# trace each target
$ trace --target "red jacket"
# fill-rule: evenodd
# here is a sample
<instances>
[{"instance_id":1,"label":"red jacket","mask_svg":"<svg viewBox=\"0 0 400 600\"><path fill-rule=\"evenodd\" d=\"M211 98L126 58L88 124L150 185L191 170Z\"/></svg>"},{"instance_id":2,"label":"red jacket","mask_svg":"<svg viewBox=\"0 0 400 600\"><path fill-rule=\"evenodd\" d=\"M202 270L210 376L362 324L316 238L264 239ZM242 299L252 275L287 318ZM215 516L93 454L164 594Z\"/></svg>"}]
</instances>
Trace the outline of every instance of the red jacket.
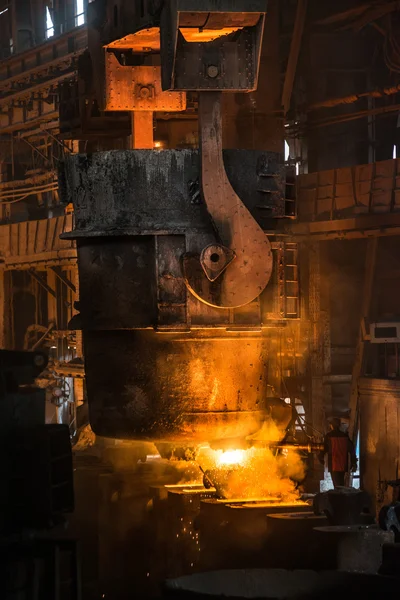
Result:
<instances>
[{"instance_id":1,"label":"red jacket","mask_svg":"<svg viewBox=\"0 0 400 600\"><path fill-rule=\"evenodd\" d=\"M351 467L356 466L357 460L354 445L347 434L337 429L335 429L326 434L324 441L324 454L328 454L328 466L329 472L345 472L349 471L349 455L351 462Z\"/></svg>"}]
</instances>

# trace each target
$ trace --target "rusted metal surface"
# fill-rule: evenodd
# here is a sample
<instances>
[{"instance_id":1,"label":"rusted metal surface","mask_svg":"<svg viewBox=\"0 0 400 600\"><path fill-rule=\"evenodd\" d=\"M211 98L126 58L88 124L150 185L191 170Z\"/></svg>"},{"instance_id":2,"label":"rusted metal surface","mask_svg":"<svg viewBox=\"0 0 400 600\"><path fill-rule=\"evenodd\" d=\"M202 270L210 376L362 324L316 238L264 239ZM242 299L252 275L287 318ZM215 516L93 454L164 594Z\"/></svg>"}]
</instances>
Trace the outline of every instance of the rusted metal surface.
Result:
<instances>
[{"instance_id":1,"label":"rusted metal surface","mask_svg":"<svg viewBox=\"0 0 400 600\"><path fill-rule=\"evenodd\" d=\"M358 382L360 413L360 475L362 487L370 493L377 512L377 514L382 506L391 502L391 491L387 488L386 481L398 478L399 470L400 443L399 439L400 419L400 384L398 380L361 378Z\"/></svg>"},{"instance_id":2,"label":"rusted metal surface","mask_svg":"<svg viewBox=\"0 0 400 600\"><path fill-rule=\"evenodd\" d=\"M207 304L221 308L238 307L249 303L259 296L269 281L272 270L272 256L270 244L265 234L233 189L226 175L222 153L221 108L221 93L200 93L199 104L199 116L201 136L201 169L202 191L207 210L211 217L218 239L228 251L223 251L222 257L217 251L211 252L208 264L203 254L203 268L205 272L203 278L196 266L196 259L184 262L185 280L190 291L199 299ZM217 280L213 286L208 285L207 269L211 269L213 256L216 267L222 266L212 281ZM232 253L228 260L228 252Z\"/></svg>"},{"instance_id":3,"label":"rusted metal surface","mask_svg":"<svg viewBox=\"0 0 400 600\"><path fill-rule=\"evenodd\" d=\"M231 2L232 9L236 12L221 12L228 9L226 2L222 1L218 3L214 2L212 3L208 2L208 8L203 2L204 11L200 12L193 12L194 4L196 3L192 2L192 10L189 12L180 12L179 17L179 26L184 28L187 27L206 30L216 30L229 28L256 26L262 14L261 12L251 12L245 13L240 10L244 8L244 3L236 3L236 8ZM254 2L252 7L248 1L246 5L247 10L252 10L256 5ZM204 27L204 12L208 12L206 25ZM266 3L264 1L264 5L257 3L260 10L265 7ZM184 1L181 5L182 10L188 11L188 8L184 6ZM212 12L213 10L220 12Z\"/></svg>"},{"instance_id":4,"label":"rusted metal surface","mask_svg":"<svg viewBox=\"0 0 400 600\"><path fill-rule=\"evenodd\" d=\"M133 111L131 114L131 145L132 149L152 149L154 146L154 131L153 112L149 111Z\"/></svg>"},{"instance_id":5,"label":"rusted metal surface","mask_svg":"<svg viewBox=\"0 0 400 600\"><path fill-rule=\"evenodd\" d=\"M172 112L186 110L186 96L184 92L162 91L161 86L161 67L153 66L131 66L120 63L116 55L109 51L105 51L105 110L116 111L124 110L135 111L153 111Z\"/></svg>"},{"instance_id":6,"label":"rusted metal surface","mask_svg":"<svg viewBox=\"0 0 400 600\"><path fill-rule=\"evenodd\" d=\"M236 254L230 249L220 244L211 244L202 250L200 257L200 262L209 281L215 281L236 257Z\"/></svg>"},{"instance_id":7,"label":"rusted metal surface","mask_svg":"<svg viewBox=\"0 0 400 600\"><path fill-rule=\"evenodd\" d=\"M132 33L106 44L107 48L129 49L136 53L160 52L160 32L159 27L151 27L149 28L142 29L134 33Z\"/></svg>"},{"instance_id":8,"label":"rusted metal surface","mask_svg":"<svg viewBox=\"0 0 400 600\"><path fill-rule=\"evenodd\" d=\"M205 205L193 191L193 183L199 178L199 157L196 151L116 151L84 156L68 156L60 187L64 202L74 200L76 229L69 237L77 237L80 284L80 315L85 351L85 362L91 424L96 433L113 437L198 442L212 439L242 437L258 430L265 416L266 378L269 332L263 329L262 302L257 298L242 308L220 309L208 306L187 292L181 266L182 257L189 252L199 254L209 244L215 242L214 230ZM260 218L258 188L275 182L275 177L260 177L259 172L271 172L280 162L275 154L233 151L224 154L228 174L234 187L255 218Z\"/></svg>"},{"instance_id":9,"label":"rusted metal surface","mask_svg":"<svg viewBox=\"0 0 400 600\"><path fill-rule=\"evenodd\" d=\"M240 0L221 0L209 2L202 2L200 12L198 2L190 0L178 0L174 3L164 4L161 16L160 30L161 40L161 56L163 88L178 90L216 90L249 91L257 88L257 83L261 46L261 41L267 4L266 0L254 0L247 2ZM207 20L211 20L210 30L215 34L215 30L221 27L232 27L237 29L234 40L226 35L219 37L207 36L206 43L193 43L185 39L190 33L184 29L190 27L200 28L201 24L203 18L202 29L207 31ZM205 24L204 22L205 13L209 15ZM183 26L183 33L179 30Z\"/></svg>"},{"instance_id":10,"label":"rusted metal surface","mask_svg":"<svg viewBox=\"0 0 400 600\"><path fill-rule=\"evenodd\" d=\"M259 334L196 334L195 332L162 334L151 331L84 331L85 362L88 397L90 401L90 421L96 434L120 438L200 441L246 436L258 430L264 417L263 400L266 396L266 378L267 338ZM81 280L81 299L84 299Z\"/></svg>"},{"instance_id":11,"label":"rusted metal surface","mask_svg":"<svg viewBox=\"0 0 400 600\"><path fill-rule=\"evenodd\" d=\"M186 95L181 92L163 92L161 88L161 68L153 66L129 66L120 62L115 54L105 50L105 86L104 111L132 111L131 120L131 146L135 149L152 149L154 145L154 131L153 116L155 111L171 112L184 110L186 106Z\"/></svg>"},{"instance_id":12,"label":"rusted metal surface","mask_svg":"<svg viewBox=\"0 0 400 600\"><path fill-rule=\"evenodd\" d=\"M98 153L91 155L70 155L66 157L60 181L60 195L66 204L73 202L75 210L75 237L109 235L141 235L172 232L186 234L207 232L211 234L210 243L214 239L212 227L203 202L197 195L190 192L200 177L200 163L198 150L166 150L153 152L145 151L115 151ZM222 154L229 181L237 194L259 224L267 231L272 226L273 207L284 206L285 189L280 155L270 152L227 150ZM272 206L267 190L277 194Z\"/></svg>"}]
</instances>

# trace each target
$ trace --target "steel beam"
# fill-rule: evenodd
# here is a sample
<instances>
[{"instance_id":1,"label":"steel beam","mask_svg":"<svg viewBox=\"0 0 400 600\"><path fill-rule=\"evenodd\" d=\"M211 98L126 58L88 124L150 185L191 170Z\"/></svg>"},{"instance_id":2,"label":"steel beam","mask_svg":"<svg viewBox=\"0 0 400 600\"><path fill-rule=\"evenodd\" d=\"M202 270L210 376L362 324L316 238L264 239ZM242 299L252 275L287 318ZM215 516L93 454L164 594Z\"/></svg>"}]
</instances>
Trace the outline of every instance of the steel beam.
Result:
<instances>
[{"instance_id":1,"label":"steel beam","mask_svg":"<svg viewBox=\"0 0 400 600\"><path fill-rule=\"evenodd\" d=\"M57 298L57 295L55 290L39 275L35 272L34 268L30 268L28 271L33 279L35 279L49 294L55 298Z\"/></svg>"},{"instance_id":2,"label":"steel beam","mask_svg":"<svg viewBox=\"0 0 400 600\"><path fill-rule=\"evenodd\" d=\"M25 88L12 94L7 95L0 99L0 107L9 105L18 100L28 97L37 92L45 90L59 83L60 82L73 77L76 75L76 69L72 68L66 72L61 74L60 75Z\"/></svg>"},{"instance_id":3,"label":"steel beam","mask_svg":"<svg viewBox=\"0 0 400 600\"><path fill-rule=\"evenodd\" d=\"M301 43L306 16L308 0L298 0L297 9L289 56L285 76L282 94L282 104L285 116L289 110L293 87L295 79L297 64L301 47Z\"/></svg>"},{"instance_id":4,"label":"steel beam","mask_svg":"<svg viewBox=\"0 0 400 600\"><path fill-rule=\"evenodd\" d=\"M365 263L365 270L359 331L356 349L356 354L352 372L350 399L350 411L349 434L354 443L357 437L359 414L358 389L358 381L362 373L365 346L364 329L364 322L369 316L372 294L374 280L377 250L378 246L378 239L374 238L368 241Z\"/></svg>"},{"instance_id":5,"label":"steel beam","mask_svg":"<svg viewBox=\"0 0 400 600\"><path fill-rule=\"evenodd\" d=\"M283 226L282 231L277 230L277 234L288 235L292 240L300 241L308 239L314 241L322 241L330 239L351 239L369 237L377 237L391 235L398 235L400 231L400 213L389 213L361 215L345 219L327 220L304 223L290 223Z\"/></svg>"},{"instance_id":6,"label":"steel beam","mask_svg":"<svg viewBox=\"0 0 400 600\"><path fill-rule=\"evenodd\" d=\"M32 268L28 270L33 279L34 278L52 297L57 298L57 294L55 290L47 284L47 283L33 268ZM64 301L64 303L68 308L71 307L71 303L67 302L69 301Z\"/></svg>"},{"instance_id":7,"label":"steel beam","mask_svg":"<svg viewBox=\"0 0 400 600\"><path fill-rule=\"evenodd\" d=\"M323 433L325 425L324 398L323 383L323 338L321 328L321 309L320 305L321 287L320 262L320 248L319 243L310 245L309 251L309 315L311 327L311 407L312 421L315 428L318 432Z\"/></svg>"},{"instance_id":8,"label":"steel beam","mask_svg":"<svg viewBox=\"0 0 400 600\"><path fill-rule=\"evenodd\" d=\"M132 111L131 115L132 123L132 149L153 149L154 145L153 124L153 112L149 111Z\"/></svg>"},{"instance_id":9,"label":"steel beam","mask_svg":"<svg viewBox=\"0 0 400 600\"><path fill-rule=\"evenodd\" d=\"M54 69L63 65L72 60L77 58L84 51L82 50L64 55L62 55L55 59L36 66L30 69L24 70L10 77L0 81L0 93L7 93L8 89L12 89L13 85L21 86L25 84L25 86L21 88L21 93L27 88L27 81L31 80L31 78L37 78L41 75L44 76L50 70L54 73Z\"/></svg>"},{"instance_id":10,"label":"steel beam","mask_svg":"<svg viewBox=\"0 0 400 600\"><path fill-rule=\"evenodd\" d=\"M51 266L50 268L63 283L74 293L76 293L76 287L61 270L61 268L57 266Z\"/></svg>"},{"instance_id":11,"label":"steel beam","mask_svg":"<svg viewBox=\"0 0 400 600\"><path fill-rule=\"evenodd\" d=\"M44 121L46 122L54 120L59 118L59 110L52 110L51 112L45 113L33 118L29 119L24 119L20 121L16 121L14 111L10 111L9 119L9 123L4 127L0 125L0 130L2 135L11 133L32 127L34 127L38 125Z\"/></svg>"},{"instance_id":12,"label":"steel beam","mask_svg":"<svg viewBox=\"0 0 400 600\"><path fill-rule=\"evenodd\" d=\"M42 44L31 49L8 58L0 62L0 104L3 112L0 112L0 130L2 134L24 129L37 125L41 121L51 121L59 118L59 112L51 98L42 98L43 92L46 97L50 89L57 86L59 82L75 76L76 67L75 63L78 57L87 47L87 29L80 27L67 32L63 35L52 38ZM31 96L35 93L32 110L27 110L25 104L26 98Z\"/></svg>"},{"instance_id":13,"label":"steel beam","mask_svg":"<svg viewBox=\"0 0 400 600\"><path fill-rule=\"evenodd\" d=\"M78 27L71 30L62 35L47 40L41 44L26 51L15 54L0 62L0 77L2 84L6 82L15 76L25 75L30 76L37 68L39 71L48 66L54 66L54 61L61 61L87 48L87 28ZM74 52L70 53L72 44Z\"/></svg>"}]
</instances>

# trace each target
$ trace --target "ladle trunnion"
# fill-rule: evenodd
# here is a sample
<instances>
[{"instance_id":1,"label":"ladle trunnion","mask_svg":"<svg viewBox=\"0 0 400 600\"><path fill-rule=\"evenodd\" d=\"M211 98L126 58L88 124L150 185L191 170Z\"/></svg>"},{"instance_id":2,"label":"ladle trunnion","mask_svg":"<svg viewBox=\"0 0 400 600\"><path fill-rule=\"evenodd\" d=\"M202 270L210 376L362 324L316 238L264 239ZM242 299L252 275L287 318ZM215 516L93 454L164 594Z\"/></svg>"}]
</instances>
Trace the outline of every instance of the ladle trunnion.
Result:
<instances>
[{"instance_id":1,"label":"ladle trunnion","mask_svg":"<svg viewBox=\"0 0 400 600\"><path fill-rule=\"evenodd\" d=\"M196 90L199 100L199 150L139 150L102 152L97 154L68 156L61 176L64 202L74 202L75 230L69 235L77 240L80 287L79 313L69 326L83 331L86 378L92 428L96 433L107 436L139 439L200 441L244 437L257 431L264 421L267 390L267 315L270 292L268 285L273 268L272 249L265 231L273 229L274 218L285 214L285 181L282 155L254 150L222 150L221 92L249 92L256 89L266 2L202 2L200 13L196 2L177 0L163 6L160 23L162 89L176 95ZM199 41L191 41L190 31L197 31L206 9L208 24ZM151 110L151 97L133 105L132 110Z\"/></svg>"}]
</instances>

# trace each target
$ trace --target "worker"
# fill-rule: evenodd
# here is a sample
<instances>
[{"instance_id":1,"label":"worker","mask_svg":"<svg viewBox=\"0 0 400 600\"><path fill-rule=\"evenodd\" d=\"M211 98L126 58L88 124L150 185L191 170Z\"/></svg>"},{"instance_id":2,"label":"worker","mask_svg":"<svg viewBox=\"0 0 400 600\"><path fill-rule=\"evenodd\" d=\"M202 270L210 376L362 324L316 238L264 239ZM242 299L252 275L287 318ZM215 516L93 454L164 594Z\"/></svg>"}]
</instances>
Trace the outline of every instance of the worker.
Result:
<instances>
[{"instance_id":1,"label":"worker","mask_svg":"<svg viewBox=\"0 0 400 600\"><path fill-rule=\"evenodd\" d=\"M357 460L354 445L348 434L341 430L341 420L338 418L333 418L331 424L331 430L325 435L324 442L324 449L320 456L321 462L324 462L325 455L328 454L328 468L335 488L345 485L345 476L349 469L349 456L350 458L350 465L353 472L357 470Z\"/></svg>"}]
</instances>

